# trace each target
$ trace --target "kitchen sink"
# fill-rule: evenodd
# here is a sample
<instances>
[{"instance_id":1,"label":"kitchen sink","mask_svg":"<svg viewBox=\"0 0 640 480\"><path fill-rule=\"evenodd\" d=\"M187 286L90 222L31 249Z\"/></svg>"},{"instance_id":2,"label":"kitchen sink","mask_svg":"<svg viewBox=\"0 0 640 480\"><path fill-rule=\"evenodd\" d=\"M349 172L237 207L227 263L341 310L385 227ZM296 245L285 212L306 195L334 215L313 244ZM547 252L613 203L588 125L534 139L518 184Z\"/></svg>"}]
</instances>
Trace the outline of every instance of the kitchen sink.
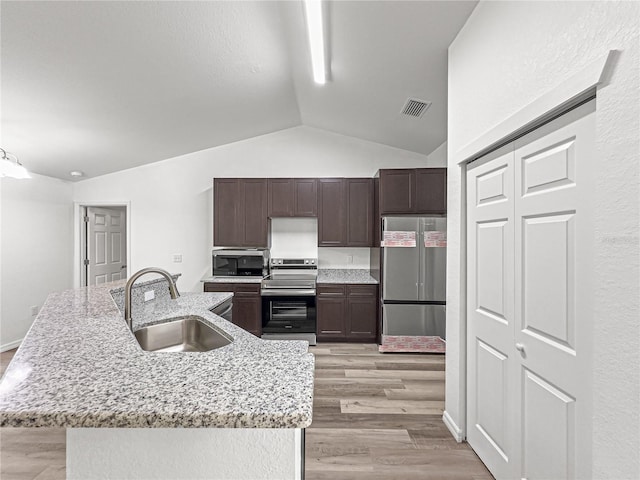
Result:
<instances>
[{"instance_id":1,"label":"kitchen sink","mask_svg":"<svg viewBox=\"0 0 640 480\"><path fill-rule=\"evenodd\" d=\"M208 351L228 345L233 341L231 337L207 325L202 317L194 315L171 318L164 323L144 327L134 332L135 337L143 350L158 352L201 352Z\"/></svg>"}]
</instances>

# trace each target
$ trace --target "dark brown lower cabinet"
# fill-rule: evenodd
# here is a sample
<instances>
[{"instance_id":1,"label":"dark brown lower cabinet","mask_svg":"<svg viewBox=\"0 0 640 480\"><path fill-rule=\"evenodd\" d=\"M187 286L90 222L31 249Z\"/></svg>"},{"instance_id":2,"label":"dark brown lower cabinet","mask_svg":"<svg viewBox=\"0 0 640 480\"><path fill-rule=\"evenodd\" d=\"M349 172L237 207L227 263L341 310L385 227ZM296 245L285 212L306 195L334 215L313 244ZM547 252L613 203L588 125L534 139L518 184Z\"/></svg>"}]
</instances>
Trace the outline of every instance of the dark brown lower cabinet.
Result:
<instances>
[{"instance_id":1,"label":"dark brown lower cabinet","mask_svg":"<svg viewBox=\"0 0 640 480\"><path fill-rule=\"evenodd\" d=\"M376 338L377 314L377 285L329 284L318 284L317 289L317 341L326 341L375 342Z\"/></svg>"},{"instance_id":2,"label":"dark brown lower cabinet","mask_svg":"<svg viewBox=\"0 0 640 480\"><path fill-rule=\"evenodd\" d=\"M262 302L260 294L260 284L224 283L205 282L204 287L204 292L230 292L234 294L233 300L232 319L233 323L253 334L259 337L262 333Z\"/></svg>"}]
</instances>

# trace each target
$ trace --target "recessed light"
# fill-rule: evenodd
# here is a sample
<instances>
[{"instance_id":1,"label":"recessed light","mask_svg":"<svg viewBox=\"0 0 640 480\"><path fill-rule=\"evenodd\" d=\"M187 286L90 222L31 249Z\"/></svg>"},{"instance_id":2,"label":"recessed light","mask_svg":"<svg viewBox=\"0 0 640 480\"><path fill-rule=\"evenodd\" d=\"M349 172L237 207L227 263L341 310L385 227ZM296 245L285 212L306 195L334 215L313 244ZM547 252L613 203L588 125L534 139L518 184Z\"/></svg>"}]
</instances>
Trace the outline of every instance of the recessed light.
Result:
<instances>
[{"instance_id":1,"label":"recessed light","mask_svg":"<svg viewBox=\"0 0 640 480\"><path fill-rule=\"evenodd\" d=\"M71 171L70 174L71 176L76 177L80 177L84 176L84 172L80 171Z\"/></svg>"}]
</instances>

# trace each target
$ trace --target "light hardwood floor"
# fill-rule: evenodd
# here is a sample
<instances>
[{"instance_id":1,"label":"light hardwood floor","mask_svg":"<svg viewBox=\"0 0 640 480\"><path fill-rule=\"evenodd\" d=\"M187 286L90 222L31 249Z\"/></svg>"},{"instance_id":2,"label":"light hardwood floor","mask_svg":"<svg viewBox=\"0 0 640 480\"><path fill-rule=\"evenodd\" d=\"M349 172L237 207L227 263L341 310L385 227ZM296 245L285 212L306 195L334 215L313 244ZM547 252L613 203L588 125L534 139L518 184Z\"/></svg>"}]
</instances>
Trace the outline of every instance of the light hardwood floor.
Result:
<instances>
[{"instance_id":1,"label":"light hardwood floor","mask_svg":"<svg viewBox=\"0 0 640 480\"><path fill-rule=\"evenodd\" d=\"M306 448L305 463L307 480L400 480L427 479L458 480L481 480L493 478L468 445L455 442L441 420L444 403L444 355L378 354L376 345L348 344L322 344L309 350L316 355L316 370L313 423L306 431ZM61 480L65 478L65 429L36 429L3 428L0 432L0 479L5 480ZM4 372L15 351L0 353L0 373Z\"/></svg>"},{"instance_id":2,"label":"light hardwood floor","mask_svg":"<svg viewBox=\"0 0 640 480\"><path fill-rule=\"evenodd\" d=\"M322 344L310 348L316 359L313 423L306 431L306 480L394 480L432 479L453 480L481 480L493 478L469 446L455 442L442 421L444 402L444 354L379 354L376 345L344 344Z\"/></svg>"}]
</instances>

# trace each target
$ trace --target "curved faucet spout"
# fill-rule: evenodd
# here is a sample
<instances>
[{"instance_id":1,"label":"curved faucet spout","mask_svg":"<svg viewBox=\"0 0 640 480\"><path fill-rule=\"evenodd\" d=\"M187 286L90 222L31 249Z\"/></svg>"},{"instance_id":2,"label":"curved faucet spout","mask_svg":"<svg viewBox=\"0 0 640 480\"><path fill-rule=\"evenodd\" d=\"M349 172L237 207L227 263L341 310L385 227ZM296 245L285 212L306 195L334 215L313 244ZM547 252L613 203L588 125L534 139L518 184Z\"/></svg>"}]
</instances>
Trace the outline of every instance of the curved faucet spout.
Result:
<instances>
[{"instance_id":1,"label":"curved faucet spout","mask_svg":"<svg viewBox=\"0 0 640 480\"><path fill-rule=\"evenodd\" d=\"M174 281L170 274L166 271L162 269L154 267L147 267L133 274L128 280L125 287L125 297L124 314L125 320L129 328L133 331L132 318L132 288L135 281L143 275L149 273L154 273L162 275L168 282L171 298L176 300L180 295Z\"/></svg>"}]
</instances>

